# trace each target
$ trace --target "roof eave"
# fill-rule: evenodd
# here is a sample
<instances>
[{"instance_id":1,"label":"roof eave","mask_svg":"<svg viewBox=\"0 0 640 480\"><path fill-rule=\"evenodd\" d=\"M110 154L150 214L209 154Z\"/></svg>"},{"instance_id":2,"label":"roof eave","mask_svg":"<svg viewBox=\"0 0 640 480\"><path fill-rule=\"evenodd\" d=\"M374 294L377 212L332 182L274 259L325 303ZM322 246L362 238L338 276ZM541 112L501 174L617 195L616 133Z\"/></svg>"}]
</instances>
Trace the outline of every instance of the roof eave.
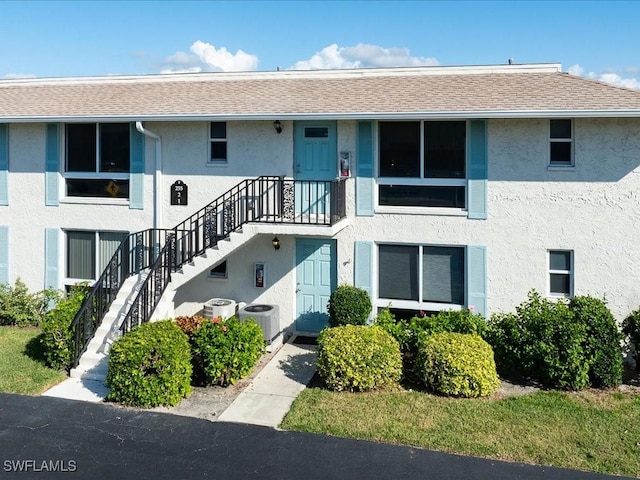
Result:
<instances>
[{"instance_id":1,"label":"roof eave","mask_svg":"<svg viewBox=\"0 0 640 480\"><path fill-rule=\"evenodd\" d=\"M278 113L224 114L174 114L152 115L145 114L133 115L89 115L67 116L30 116L0 117L0 123L45 123L68 122L96 122L165 121L235 121L252 120L256 121L265 120L368 120L453 119L490 119L517 118L521 119L532 118L603 118L640 117L640 109L585 109L583 110L514 110L478 111L426 111L404 112L353 112L343 113L339 112L317 113Z\"/></svg>"}]
</instances>

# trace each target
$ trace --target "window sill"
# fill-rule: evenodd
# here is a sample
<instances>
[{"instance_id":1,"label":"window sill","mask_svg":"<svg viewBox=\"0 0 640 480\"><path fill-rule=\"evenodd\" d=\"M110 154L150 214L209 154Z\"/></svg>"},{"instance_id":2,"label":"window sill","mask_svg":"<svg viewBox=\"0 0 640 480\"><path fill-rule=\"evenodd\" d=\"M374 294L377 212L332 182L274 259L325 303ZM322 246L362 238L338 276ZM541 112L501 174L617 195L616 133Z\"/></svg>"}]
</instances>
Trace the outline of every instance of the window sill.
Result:
<instances>
[{"instance_id":1,"label":"window sill","mask_svg":"<svg viewBox=\"0 0 640 480\"><path fill-rule=\"evenodd\" d=\"M228 163L227 161L220 161L214 162L210 161L206 163L207 168L208 167L225 167L229 164Z\"/></svg>"},{"instance_id":2,"label":"window sill","mask_svg":"<svg viewBox=\"0 0 640 480\"><path fill-rule=\"evenodd\" d=\"M410 207L388 206L377 206L375 210L375 214L397 214L437 216L468 217L468 213L466 210L454 208L436 207Z\"/></svg>"},{"instance_id":3,"label":"window sill","mask_svg":"<svg viewBox=\"0 0 640 480\"><path fill-rule=\"evenodd\" d=\"M219 282L220 281L226 281L228 280L228 276L215 276L207 275L206 280L207 278L207 281Z\"/></svg>"},{"instance_id":4,"label":"window sill","mask_svg":"<svg viewBox=\"0 0 640 480\"><path fill-rule=\"evenodd\" d=\"M70 204L93 205L112 205L129 206L129 199L119 198L109 198L87 197L65 197L60 200L60 204Z\"/></svg>"},{"instance_id":5,"label":"window sill","mask_svg":"<svg viewBox=\"0 0 640 480\"><path fill-rule=\"evenodd\" d=\"M548 171L575 171L575 165L548 165L547 168Z\"/></svg>"}]
</instances>

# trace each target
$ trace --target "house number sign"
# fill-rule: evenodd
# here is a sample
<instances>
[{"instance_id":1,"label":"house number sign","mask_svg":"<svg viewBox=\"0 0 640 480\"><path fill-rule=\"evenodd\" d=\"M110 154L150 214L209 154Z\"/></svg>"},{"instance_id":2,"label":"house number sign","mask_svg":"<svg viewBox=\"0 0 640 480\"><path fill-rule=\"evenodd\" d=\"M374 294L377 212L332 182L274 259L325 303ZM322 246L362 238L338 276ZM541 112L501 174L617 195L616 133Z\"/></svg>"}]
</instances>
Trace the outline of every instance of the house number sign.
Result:
<instances>
[{"instance_id":1,"label":"house number sign","mask_svg":"<svg viewBox=\"0 0 640 480\"><path fill-rule=\"evenodd\" d=\"M171 185L171 205L188 205L188 186L180 180L176 180L176 182Z\"/></svg>"}]
</instances>

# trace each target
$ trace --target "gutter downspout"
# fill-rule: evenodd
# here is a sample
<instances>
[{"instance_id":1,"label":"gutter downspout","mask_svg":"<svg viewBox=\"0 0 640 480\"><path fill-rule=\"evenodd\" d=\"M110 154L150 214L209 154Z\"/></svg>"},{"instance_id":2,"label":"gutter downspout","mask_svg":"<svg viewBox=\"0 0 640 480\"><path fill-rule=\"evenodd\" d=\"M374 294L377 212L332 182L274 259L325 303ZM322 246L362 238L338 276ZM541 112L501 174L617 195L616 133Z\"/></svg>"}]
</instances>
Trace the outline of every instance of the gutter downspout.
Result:
<instances>
[{"instance_id":1,"label":"gutter downspout","mask_svg":"<svg viewBox=\"0 0 640 480\"><path fill-rule=\"evenodd\" d=\"M156 141L155 165L154 176L154 191L153 214L153 228L158 229L161 222L162 214L162 150L161 137L158 135L144 128L141 121L136 121L135 124L136 128L140 133L153 139Z\"/></svg>"}]
</instances>

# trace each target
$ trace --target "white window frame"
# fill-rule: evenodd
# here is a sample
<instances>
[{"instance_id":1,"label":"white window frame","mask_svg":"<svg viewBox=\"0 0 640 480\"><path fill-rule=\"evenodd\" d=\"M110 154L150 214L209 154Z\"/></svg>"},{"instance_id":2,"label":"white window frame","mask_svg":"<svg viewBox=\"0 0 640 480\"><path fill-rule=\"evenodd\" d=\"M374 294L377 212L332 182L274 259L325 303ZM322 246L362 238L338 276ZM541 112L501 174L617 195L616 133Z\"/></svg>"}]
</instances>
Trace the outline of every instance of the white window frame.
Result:
<instances>
[{"instance_id":1,"label":"white window frame","mask_svg":"<svg viewBox=\"0 0 640 480\"><path fill-rule=\"evenodd\" d=\"M547 293L550 298L570 298L574 296L574 272L575 268L574 259L574 251L566 249L549 249L547 252ZM551 291L551 274L566 275L569 277L569 292L568 294ZM551 253L569 253L570 268L567 270L557 270L551 268Z\"/></svg>"},{"instance_id":2,"label":"white window frame","mask_svg":"<svg viewBox=\"0 0 640 480\"><path fill-rule=\"evenodd\" d=\"M467 184L469 172L469 120L452 119L451 121L464 121L466 126L465 159L465 174L463 178L424 178L425 128L425 123L435 120L423 120L413 119L406 122L419 122L420 128L420 177L380 177L380 124L377 120L374 136L374 141L376 146L374 154L375 162L375 178L376 182L375 193L375 210L379 213L415 213L419 214L430 213L448 215L465 215L468 207L468 191ZM462 208L450 207L395 206L380 205L379 200L379 185L427 186L465 187L465 204Z\"/></svg>"},{"instance_id":3,"label":"white window frame","mask_svg":"<svg viewBox=\"0 0 640 480\"><path fill-rule=\"evenodd\" d=\"M77 122L95 125L96 145L94 172L75 172L67 171L68 134L67 127L72 123L67 123L63 124L62 135L63 135L62 146L61 165L63 180L63 192L62 196L65 202L74 203L125 203L129 203L129 198L92 197L72 196L67 195L67 187L66 183L67 179L76 180L130 180L131 165L129 165L129 172L100 172L100 125L108 123L119 123L123 124L127 122ZM131 148L131 139L129 139L130 144L128 148Z\"/></svg>"},{"instance_id":4,"label":"white window frame","mask_svg":"<svg viewBox=\"0 0 640 480\"><path fill-rule=\"evenodd\" d=\"M208 131L207 136L209 140L207 144L208 146L207 160L207 164L211 166L223 166L228 164L228 158L229 154L228 149L228 122L224 121L212 121L207 124ZM211 159L212 147L212 143L226 143L226 159ZM225 138L213 138L211 135L211 129L213 123L221 123L225 125Z\"/></svg>"},{"instance_id":5,"label":"white window frame","mask_svg":"<svg viewBox=\"0 0 640 480\"><path fill-rule=\"evenodd\" d=\"M556 119L549 119L548 124L548 138L549 144L547 152L548 156L547 166L551 169L571 169L575 167L575 141L574 143L575 135L574 127L575 121L571 118L558 118ZM561 162L552 162L551 157L551 143L570 143L570 159L569 163ZM561 120L570 121L571 125L571 133L569 138L551 138L551 123L556 120Z\"/></svg>"},{"instance_id":6,"label":"white window frame","mask_svg":"<svg viewBox=\"0 0 640 480\"><path fill-rule=\"evenodd\" d=\"M423 272L424 264L423 254L424 248L434 247L459 248L464 250L465 260L463 265L464 285L464 294L463 296L466 303L467 294L468 270L467 272L466 258L467 254L466 247L462 245L401 243L395 242L381 242L376 244L374 260L374 267L376 298L375 304L376 308L385 308L389 307L395 309L422 311L460 310L464 308L466 304L454 304L422 301L423 289ZM379 258L379 247L383 245L418 247L418 301L410 300L388 299L379 296L380 275Z\"/></svg>"},{"instance_id":7,"label":"white window frame","mask_svg":"<svg viewBox=\"0 0 640 480\"><path fill-rule=\"evenodd\" d=\"M126 235L130 233L126 231L112 230L89 230L78 228L69 228L63 230L64 236L63 248L64 256L64 277L63 284L66 286L71 286L83 282L88 282L91 286L97 281L102 272L103 271L98 271L100 262L100 233L116 233ZM69 256L67 232L81 232L94 233L95 251L93 260L95 263L95 273L96 277L92 279L68 277L68 258Z\"/></svg>"}]
</instances>

